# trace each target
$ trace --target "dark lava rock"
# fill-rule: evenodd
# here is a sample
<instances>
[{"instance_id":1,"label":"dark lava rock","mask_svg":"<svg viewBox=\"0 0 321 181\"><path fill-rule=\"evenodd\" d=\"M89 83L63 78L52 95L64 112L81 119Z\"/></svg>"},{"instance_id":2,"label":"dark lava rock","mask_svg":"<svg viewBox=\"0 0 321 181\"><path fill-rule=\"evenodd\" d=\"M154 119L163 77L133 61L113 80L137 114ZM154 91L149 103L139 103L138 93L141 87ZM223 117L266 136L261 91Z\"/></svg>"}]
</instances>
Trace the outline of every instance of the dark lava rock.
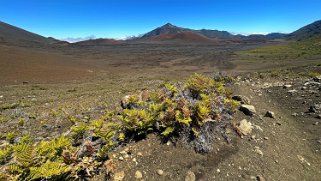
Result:
<instances>
[{"instance_id":1,"label":"dark lava rock","mask_svg":"<svg viewBox=\"0 0 321 181\"><path fill-rule=\"evenodd\" d=\"M313 113L316 113L317 111L315 106L310 106L309 111L309 112Z\"/></svg>"},{"instance_id":2,"label":"dark lava rock","mask_svg":"<svg viewBox=\"0 0 321 181\"><path fill-rule=\"evenodd\" d=\"M241 95L235 95L231 98L234 100L241 102L241 104L250 104L250 101L248 97Z\"/></svg>"},{"instance_id":3,"label":"dark lava rock","mask_svg":"<svg viewBox=\"0 0 321 181\"><path fill-rule=\"evenodd\" d=\"M268 111L267 111L265 115L265 117L274 118L275 118L275 116L274 112Z\"/></svg>"},{"instance_id":4,"label":"dark lava rock","mask_svg":"<svg viewBox=\"0 0 321 181\"><path fill-rule=\"evenodd\" d=\"M256 112L255 107L252 105L246 105L244 104L240 106L239 110L241 111L246 115L253 116Z\"/></svg>"}]
</instances>

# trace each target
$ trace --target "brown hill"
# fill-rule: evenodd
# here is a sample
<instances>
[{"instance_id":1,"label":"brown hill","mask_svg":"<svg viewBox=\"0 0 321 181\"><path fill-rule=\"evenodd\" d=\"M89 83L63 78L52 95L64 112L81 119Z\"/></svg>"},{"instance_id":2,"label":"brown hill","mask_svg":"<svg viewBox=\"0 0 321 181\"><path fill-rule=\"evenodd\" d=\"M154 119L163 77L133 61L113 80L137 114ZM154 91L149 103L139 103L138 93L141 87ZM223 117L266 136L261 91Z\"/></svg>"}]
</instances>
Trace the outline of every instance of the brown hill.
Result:
<instances>
[{"instance_id":1,"label":"brown hill","mask_svg":"<svg viewBox=\"0 0 321 181\"><path fill-rule=\"evenodd\" d=\"M29 46L32 45L46 45L59 42L60 41L53 38L47 38L39 35L11 25L0 21L0 44L20 45L18 46L25 45Z\"/></svg>"}]
</instances>

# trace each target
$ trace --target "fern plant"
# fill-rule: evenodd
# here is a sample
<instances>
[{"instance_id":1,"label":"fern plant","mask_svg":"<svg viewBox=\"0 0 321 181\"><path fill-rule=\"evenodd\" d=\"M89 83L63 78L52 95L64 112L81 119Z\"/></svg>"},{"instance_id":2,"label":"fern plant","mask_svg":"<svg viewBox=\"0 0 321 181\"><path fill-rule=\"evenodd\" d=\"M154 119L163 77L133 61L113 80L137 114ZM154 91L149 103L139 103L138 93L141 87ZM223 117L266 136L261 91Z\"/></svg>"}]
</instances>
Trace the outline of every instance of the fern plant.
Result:
<instances>
[{"instance_id":1,"label":"fern plant","mask_svg":"<svg viewBox=\"0 0 321 181\"><path fill-rule=\"evenodd\" d=\"M27 168L34 163L36 155L35 152L34 148L31 144L21 143L22 144L14 145L13 148L14 152L13 153L15 161L19 164L18 165L24 168Z\"/></svg>"},{"instance_id":2,"label":"fern plant","mask_svg":"<svg viewBox=\"0 0 321 181\"><path fill-rule=\"evenodd\" d=\"M11 146L7 146L7 147L0 149L0 164L4 164L9 160L11 156L13 151Z\"/></svg>"},{"instance_id":3,"label":"fern plant","mask_svg":"<svg viewBox=\"0 0 321 181\"><path fill-rule=\"evenodd\" d=\"M70 167L69 167L63 163L56 162L52 162L48 160L47 162L38 167L31 167L29 168L30 172L26 180L40 180L38 179L45 180L49 180L47 179L54 180L68 180L68 176L70 172Z\"/></svg>"}]
</instances>

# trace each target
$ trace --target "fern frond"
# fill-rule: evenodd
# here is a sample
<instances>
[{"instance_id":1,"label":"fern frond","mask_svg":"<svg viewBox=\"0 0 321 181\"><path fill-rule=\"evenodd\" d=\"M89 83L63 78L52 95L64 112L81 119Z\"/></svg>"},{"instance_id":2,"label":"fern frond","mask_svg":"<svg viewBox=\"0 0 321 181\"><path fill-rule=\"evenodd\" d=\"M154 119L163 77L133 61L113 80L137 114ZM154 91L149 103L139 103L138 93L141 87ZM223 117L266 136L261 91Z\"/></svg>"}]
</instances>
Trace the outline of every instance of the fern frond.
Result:
<instances>
[{"instance_id":1,"label":"fern frond","mask_svg":"<svg viewBox=\"0 0 321 181\"><path fill-rule=\"evenodd\" d=\"M34 149L32 145L24 143L23 143L13 146L14 153L14 157L17 162L23 167L29 167L33 162L35 157L34 154Z\"/></svg>"},{"instance_id":2,"label":"fern frond","mask_svg":"<svg viewBox=\"0 0 321 181\"><path fill-rule=\"evenodd\" d=\"M62 179L65 180L68 175L70 171L70 168L64 164L62 163L47 161L47 162L39 167L30 167L30 173L28 179L28 180L43 179L58 180Z\"/></svg>"},{"instance_id":3,"label":"fern frond","mask_svg":"<svg viewBox=\"0 0 321 181\"><path fill-rule=\"evenodd\" d=\"M7 147L2 149L0 149L0 164L3 164L7 162L11 156L12 154L12 147L10 146Z\"/></svg>"}]
</instances>

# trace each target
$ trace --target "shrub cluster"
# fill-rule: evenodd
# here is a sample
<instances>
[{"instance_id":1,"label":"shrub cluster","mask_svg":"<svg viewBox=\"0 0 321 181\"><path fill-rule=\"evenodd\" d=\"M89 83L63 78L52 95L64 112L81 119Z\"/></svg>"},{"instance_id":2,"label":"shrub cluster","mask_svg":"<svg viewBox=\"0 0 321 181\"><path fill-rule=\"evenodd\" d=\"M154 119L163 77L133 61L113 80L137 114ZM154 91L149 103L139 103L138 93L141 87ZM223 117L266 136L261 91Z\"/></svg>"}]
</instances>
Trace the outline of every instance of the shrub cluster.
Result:
<instances>
[{"instance_id":1,"label":"shrub cluster","mask_svg":"<svg viewBox=\"0 0 321 181\"><path fill-rule=\"evenodd\" d=\"M109 151L129 141L143 137L150 133L158 134L163 139L179 138L199 152L205 152L209 151L211 142L214 136L213 131L218 127L225 127L230 121L238 103L231 99L231 94L224 86L224 79L215 79L198 74L194 74L184 83L178 83L174 84L166 83L156 90L145 90L137 95L129 95L124 97L121 101L121 105L123 109L119 112L110 112L98 119L87 124L74 120L75 125L71 127L69 133L49 141L43 141L35 143L27 136L22 137L17 141L10 137L10 143L0 149L0 161L1 167L0 178L4 178L14 180L38 180L45 179L58 180L61 178L86 178L102 172L103 169L107 175L112 170L108 170L108 155Z\"/></svg>"}]
</instances>

